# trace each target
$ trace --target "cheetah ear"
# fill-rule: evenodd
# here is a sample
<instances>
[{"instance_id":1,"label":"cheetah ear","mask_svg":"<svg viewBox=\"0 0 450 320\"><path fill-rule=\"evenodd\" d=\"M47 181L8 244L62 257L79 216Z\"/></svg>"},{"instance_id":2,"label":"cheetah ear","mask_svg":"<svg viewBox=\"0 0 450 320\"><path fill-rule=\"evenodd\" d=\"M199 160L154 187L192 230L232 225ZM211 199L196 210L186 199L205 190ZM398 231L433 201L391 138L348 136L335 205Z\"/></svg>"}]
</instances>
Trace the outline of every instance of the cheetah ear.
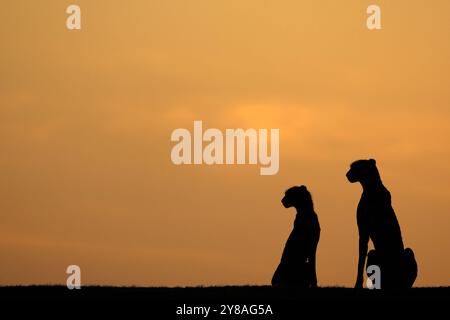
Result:
<instances>
[{"instance_id":1,"label":"cheetah ear","mask_svg":"<svg viewBox=\"0 0 450 320\"><path fill-rule=\"evenodd\" d=\"M371 164L375 165L376 164L376 160L374 159L373 159L368 160L372 163Z\"/></svg>"},{"instance_id":2,"label":"cheetah ear","mask_svg":"<svg viewBox=\"0 0 450 320\"><path fill-rule=\"evenodd\" d=\"M306 186L305 185L301 185L299 188L303 190L307 190Z\"/></svg>"}]
</instances>

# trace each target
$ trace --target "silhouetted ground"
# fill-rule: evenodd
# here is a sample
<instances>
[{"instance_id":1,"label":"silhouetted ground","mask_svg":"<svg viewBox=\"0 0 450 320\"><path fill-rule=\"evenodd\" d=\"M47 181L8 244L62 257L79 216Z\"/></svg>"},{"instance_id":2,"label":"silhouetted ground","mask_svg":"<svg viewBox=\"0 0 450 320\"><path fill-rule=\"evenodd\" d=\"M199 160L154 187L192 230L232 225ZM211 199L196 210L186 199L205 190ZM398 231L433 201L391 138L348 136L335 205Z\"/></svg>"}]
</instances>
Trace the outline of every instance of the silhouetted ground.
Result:
<instances>
[{"instance_id":1,"label":"silhouetted ground","mask_svg":"<svg viewBox=\"0 0 450 320\"><path fill-rule=\"evenodd\" d=\"M450 305L450 287L430 288L417 288L401 291L367 290L355 290L347 288L323 288L313 289L281 288L266 286L191 287L185 288L101 287L83 287L79 290L69 290L63 286L27 286L25 287L0 287L0 293L2 309L11 308L17 313L23 312L48 316L52 315L62 317L61 311L71 315L82 315L89 311L89 316L110 314L117 315L124 315L128 318L159 319L201 319L205 318L234 319L277 319L282 318L291 319L296 318L301 319L305 315L367 318L397 315L404 317L424 313L428 316L436 315L445 315ZM188 311L190 307L210 307L207 318L204 314L190 315L177 315L177 311ZM239 305L239 312L235 307L231 310L227 307ZM254 312L267 314L250 314ZM269 305L273 315L268 310Z\"/></svg>"}]
</instances>

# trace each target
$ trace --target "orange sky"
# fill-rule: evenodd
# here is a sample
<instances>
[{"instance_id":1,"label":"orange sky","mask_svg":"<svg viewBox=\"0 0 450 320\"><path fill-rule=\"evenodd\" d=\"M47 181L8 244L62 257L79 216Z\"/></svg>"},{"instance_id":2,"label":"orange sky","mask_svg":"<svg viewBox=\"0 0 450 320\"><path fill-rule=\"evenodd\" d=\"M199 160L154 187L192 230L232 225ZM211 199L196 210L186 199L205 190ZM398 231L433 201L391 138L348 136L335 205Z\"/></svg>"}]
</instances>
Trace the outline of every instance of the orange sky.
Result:
<instances>
[{"instance_id":1,"label":"orange sky","mask_svg":"<svg viewBox=\"0 0 450 320\"><path fill-rule=\"evenodd\" d=\"M296 214L282 207L280 201L286 188L303 183L311 190L323 231L318 249L318 284L353 286L356 274L357 250L356 207L361 191L359 186L349 184L344 175L353 159L376 157L383 180L391 193L406 245L414 248L420 268L416 285L449 285L450 273L450 89L450 2L446 0L424 1L299 0L155 1L84 0L68 1L26 1L7 0L1 2L0 23L0 284L66 283L65 267L75 263L82 268L82 284L141 285L173 285L269 284ZM170 133L177 128L192 128L193 120L202 120L205 128L280 128L280 170L276 176L260 176L258 166L174 166L170 159ZM68 31L65 26L67 5L77 3L82 9L82 31ZM377 3L382 8L382 31L369 31L365 25L367 5Z\"/></svg>"}]
</instances>

